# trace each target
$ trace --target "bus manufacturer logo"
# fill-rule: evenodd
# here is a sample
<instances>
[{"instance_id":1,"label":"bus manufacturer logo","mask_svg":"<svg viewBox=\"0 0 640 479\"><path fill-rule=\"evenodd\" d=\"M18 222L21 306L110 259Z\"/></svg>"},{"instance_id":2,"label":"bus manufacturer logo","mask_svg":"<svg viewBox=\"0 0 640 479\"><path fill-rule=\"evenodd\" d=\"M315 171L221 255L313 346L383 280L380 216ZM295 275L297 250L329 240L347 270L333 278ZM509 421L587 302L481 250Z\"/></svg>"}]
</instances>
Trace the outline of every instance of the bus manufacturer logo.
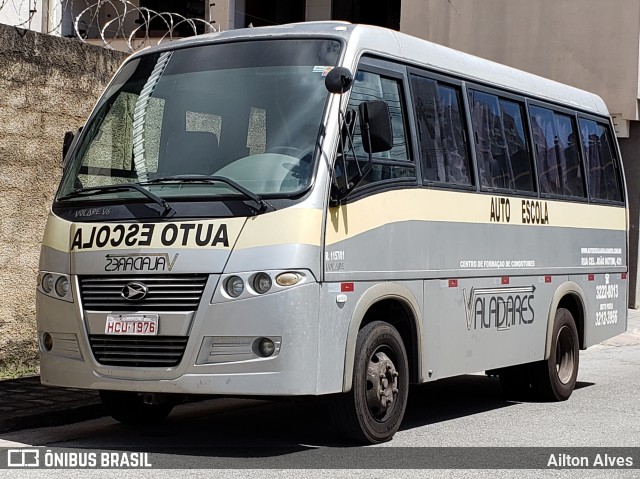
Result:
<instances>
[{"instance_id":1,"label":"bus manufacturer logo","mask_svg":"<svg viewBox=\"0 0 640 479\"><path fill-rule=\"evenodd\" d=\"M120 254L114 254L110 253L105 256L107 261L105 267L105 272L138 271L171 271L180 253L175 253L172 258L166 253L142 253Z\"/></svg>"},{"instance_id":2,"label":"bus manufacturer logo","mask_svg":"<svg viewBox=\"0 0 640 479\"><path fill-rule=\"evenodd\" d=\"M125 299L131 301L138 301L142 300L147 296L149 291L148 287L144 284L139 282L128 282L123 288L121 292L121 296Z\"/></svg>"}]
</instances>

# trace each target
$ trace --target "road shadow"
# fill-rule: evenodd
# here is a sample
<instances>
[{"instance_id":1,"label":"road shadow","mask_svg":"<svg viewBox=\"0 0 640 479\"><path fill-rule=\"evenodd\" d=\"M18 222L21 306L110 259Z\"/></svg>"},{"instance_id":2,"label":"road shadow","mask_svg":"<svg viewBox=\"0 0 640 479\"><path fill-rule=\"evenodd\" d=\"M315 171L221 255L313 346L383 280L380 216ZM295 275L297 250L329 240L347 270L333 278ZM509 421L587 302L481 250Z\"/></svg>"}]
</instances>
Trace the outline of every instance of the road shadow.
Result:
<instances>
[{"instance_id":1,"label":"road shadow","mask_svg":"<svg viewBox=\"0 0 640 479\"><path fill-rule=\"evenodd\" d=\"M163 423L144 427L112 423L106 424L105 434L90 446L115 450L129 450L214 457L267 457L284 455L311 449L353 447L353 443L343 440L331 420L329 412L329 397L319 397L290 400L264 401L234 399L234 408L222 409L218 406L220 399L208 400L177 407L170 417ZM411 387L407 408L401 431L486 412L516 404L504 399L497 379L476 375L466 375ZM80 444L70 440L65 446L76 447Z\"/></svg>"},{"instance_id":2,"label":"road shadow","mask_svg":"<svg viewBox=\"0 0 640 479\"><path fill-rule=\"evenodd\" d=\"M577 381L575 386L574 389L575 390L581 389L583 388L590 387L595 385L596 384L592 382L578 381Z\"/></svg>"},{"instance_id":3,"label":"road shadow","mask_svg":"<svg viewBox=\"0 0 640 479\"><path fill-rule=\"evenodd\" d=\"M498 378L481 375L463 375L414 386L412 387L407 408L401 430L433 424L486 412L510 406L517 402L505 399Z\"/></svg>"},{"instance_id":4,"label":"road shadow","mask_svg":"<svg viewBox=\"0 0 640 479\"><path fill-rule=\"evenodd\" d=\"M334 426L329 415L329 399L325 397L286 400L266 401L243 399L217 398L187 403L178 407L165 422L148 426L136 426L120 424L110 419L101 419L89 437L73 433L68 438L40 442L47 447L88 450L134 451L151 453L156 461L169 467L220 467L239 468L253 467L286 468L295 463L321 468L324 461L330 461L340 457L350 460L367 449L341 439L340 433ZM479 375L465 375L411 387L407 408L401 430L405 431L517 405L520 403L504 399L498 378ZM576 389L588 387L594 383L578 382Z\"/></svg>"}]
</instances>

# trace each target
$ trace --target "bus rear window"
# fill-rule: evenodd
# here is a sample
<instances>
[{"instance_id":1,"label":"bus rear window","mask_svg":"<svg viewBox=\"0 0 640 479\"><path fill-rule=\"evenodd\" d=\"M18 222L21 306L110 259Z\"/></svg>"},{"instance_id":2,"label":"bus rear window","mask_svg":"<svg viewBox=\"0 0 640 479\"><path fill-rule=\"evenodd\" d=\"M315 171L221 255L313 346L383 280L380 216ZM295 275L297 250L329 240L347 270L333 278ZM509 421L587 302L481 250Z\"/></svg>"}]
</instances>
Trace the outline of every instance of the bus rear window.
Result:
<instances>
[{"instance_id":1,"label":"bus rear window","mask_svg":"<svg viewBox=\"0 0 640 479\"><path fill-rule=\"evenodd\" d=\"M610 138L610 132L606 126L593 120L580 119L579 123L588 174L590 197L595 200L622 201L622 196L619 179L620 177Z\"/></svg>"}]
</instances>

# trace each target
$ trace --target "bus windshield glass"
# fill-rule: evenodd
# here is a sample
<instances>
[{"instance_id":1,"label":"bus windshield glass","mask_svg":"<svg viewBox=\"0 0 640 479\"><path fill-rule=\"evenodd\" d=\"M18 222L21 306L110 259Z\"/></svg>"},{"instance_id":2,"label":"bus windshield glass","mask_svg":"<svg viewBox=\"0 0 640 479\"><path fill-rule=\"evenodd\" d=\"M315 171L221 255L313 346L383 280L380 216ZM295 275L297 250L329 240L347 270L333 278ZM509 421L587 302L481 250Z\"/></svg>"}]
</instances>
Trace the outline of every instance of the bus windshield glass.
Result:
<instances>
[{"instance_id":1,"label":"bus windshield glass","mask_svg":"<svg viewBox=\"0 0 640 479\"><path fill-rule=\"evenodd\" d=\"M241 194L226 181L206 181L207 177L224 178L254 194L269 196L288 196L302 192L311 184L314 155L328 93L324 85L324 76L338 61L341 43L331 40L305 40L288 39L211 44L150 54L130 61L121 70L103 96L84 130L67 168L57 197L59 201L123 200L141 197L135 188L99 188L107 185L138 184L162 198L235 196ZM93 187L99 194L90 194Z\"/></svg>"}]
</instances>

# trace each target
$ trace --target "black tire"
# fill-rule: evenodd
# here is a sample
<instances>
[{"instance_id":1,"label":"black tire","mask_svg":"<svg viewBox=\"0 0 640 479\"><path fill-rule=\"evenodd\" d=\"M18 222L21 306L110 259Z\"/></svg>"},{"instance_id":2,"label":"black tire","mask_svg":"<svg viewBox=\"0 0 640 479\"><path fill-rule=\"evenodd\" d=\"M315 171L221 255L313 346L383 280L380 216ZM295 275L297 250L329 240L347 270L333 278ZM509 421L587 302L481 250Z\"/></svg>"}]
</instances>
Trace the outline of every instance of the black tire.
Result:
<instances>
[{"instance_id":1,"label":"black tire","mask_svg":"<svg viewBox=\"0 0 640 479\"><path fill-rule=\"evenodd\" d=\"M393 326L380 320L366 325L359 331L356 346L353 373L353 382L351 391L334 397L332 403L332 413L335 424L348 438L363 444L375 444L390 440L399 428L405 412L408 394L409 380L407 354L401 337Z\"/></svg>"},{"instance_id":2,"label":"black tire","mask_svg":"<svg viewBox=\"0 0 640 479\"><path fill-rule=\"evenodd\" d=\"M176 402L168 398L163 402L155 404L147 404L144 402L143 395L135 392L111 391L100 390L100 396L101 400L108 414L117 421L127 424L154 424L163 421L171 412Z\"/></svg>"},{"instance_id":3,"label":"black tire","mask_svg":"<svg viewBox=\"0 0 640 479\"><path fill-rule=\"evenodd\" d=\"M531 375L533 390L540 399L550 401L564 401L570 397L575 387L579 365L579 338L574 318L568 310L563 308L558 308L555 316L550 354L548 360L535 363L531 365Z\"/></svg>"}]
</instances>

